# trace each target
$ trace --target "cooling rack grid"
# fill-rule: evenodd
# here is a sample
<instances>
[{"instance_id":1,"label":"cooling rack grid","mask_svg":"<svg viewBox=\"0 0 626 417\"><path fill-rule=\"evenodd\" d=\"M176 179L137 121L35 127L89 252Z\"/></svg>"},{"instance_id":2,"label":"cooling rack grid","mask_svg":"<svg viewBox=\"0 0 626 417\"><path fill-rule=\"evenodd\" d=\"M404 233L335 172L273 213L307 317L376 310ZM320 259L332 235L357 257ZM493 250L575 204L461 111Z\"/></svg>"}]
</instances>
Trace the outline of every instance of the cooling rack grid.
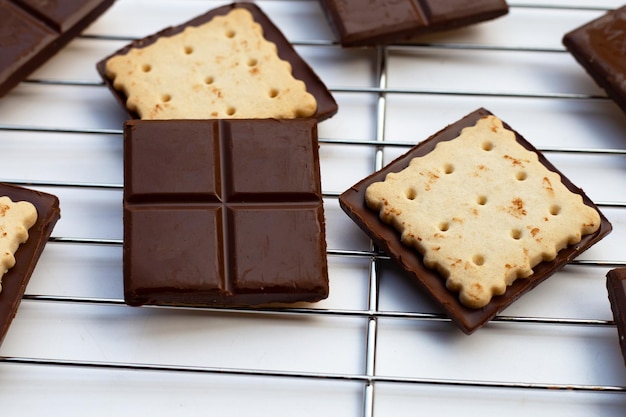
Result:
<instances>
[{"instance_id":1,"label":"cooling rack grid","mask_svg":"<svg viewBox=\"0 0 626 417\"><path fill-rule=\"evenodd\" d=\"M606 271L626 264L626 118L559 43L564 33L620 5L617 1L552 0L543 2L510 1L510 14L494 21L422 39L419 44L345 50L337 45L316 0L256 1L334 92L340 113L319 125L322 181L325 201L331 295L323 302L286 309L195 309L151 307L131 308L122 303L122 111L96 75L95 63L131 40L187 20L225 2L202 0L168 1L120 0L82 35L0 101L0 180L58 194L63 214L36 269L17 316L0 349L0 405L12 415L73 415L202 414L274 416L330 416L479 415L622 416L626 407L626 373L604 286ZM374 251L366 237L337 206L338 194L433 133L480 106L489 109L519 131L598 204L614 226L612 234L503 312L498 318L469 337L463 334L382 255Z\"/></svg>"}]
</instances>

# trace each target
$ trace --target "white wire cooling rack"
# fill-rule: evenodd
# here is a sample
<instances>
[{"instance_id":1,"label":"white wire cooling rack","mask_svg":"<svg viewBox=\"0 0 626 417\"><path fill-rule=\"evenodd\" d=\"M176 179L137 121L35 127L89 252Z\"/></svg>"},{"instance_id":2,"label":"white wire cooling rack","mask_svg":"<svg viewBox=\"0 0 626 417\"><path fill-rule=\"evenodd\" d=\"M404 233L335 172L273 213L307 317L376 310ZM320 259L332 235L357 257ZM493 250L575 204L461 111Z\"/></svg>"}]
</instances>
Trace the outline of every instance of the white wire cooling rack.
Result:
<instances>
[{"instance_id":1,"label":"white wire cooling rack","mask_svg":"<svg viewBox=\"0 0 626 417\"><path fill-rule=\"evenodd\" d=\"M82 35L0 101L0 180L54 193L60 197L62 216L38 265L18 313L0 349L0 405L3 415L176 415L340 416L479 415L622 416L626 407L626 372L604 287L606 271L626 263L626 118L560 45L562 34L620 5L617 1L552 0L543 2L510 1L510 14L494 21L422 39L419 44L346 50L338 46L316 1L257 1L331 89L340 106L339 114L319 125L322 181L325 200L331 294L327 301L285 309L192 309L125 306L122 300L122 125L125 115L96 75L95 63L131 40L183 22L225 2L120 0ZM441 128L479 107L485 107L517 129L599 205L614 226L613 233L471 336L463 334L385 258L373 250L365 235L341 212L336 199L342 191Z\"/></svg>"}]
</instances>

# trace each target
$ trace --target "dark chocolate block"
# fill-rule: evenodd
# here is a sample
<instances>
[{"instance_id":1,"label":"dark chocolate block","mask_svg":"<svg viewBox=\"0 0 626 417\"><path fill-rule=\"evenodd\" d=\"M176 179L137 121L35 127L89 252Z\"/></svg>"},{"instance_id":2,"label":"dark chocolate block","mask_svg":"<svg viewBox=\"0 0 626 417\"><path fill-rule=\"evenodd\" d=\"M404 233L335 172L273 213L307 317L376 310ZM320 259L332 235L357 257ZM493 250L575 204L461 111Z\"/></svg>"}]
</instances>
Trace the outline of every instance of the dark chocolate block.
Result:
<instances>
[{"instance_id":1,"label":"dark chocolate block","mask_svg":"<svg viewBox=\"0 0 626 417\"><path fill-rule=\"evenodd\" d=\"M422 255L416 250L401 243L400 234L394 227L383 222L379 217L379 213L369 209L365 202L365 191L370 184L384 180L387 174L404 170L413 158L427 154L440 142L452 140L458 136L463 128L475 125L477 121L491 113L484 109L478 109L462 119L438 132L425 141L420 143L382 169L365 178L340 195L339 200L341 207L356 224L369 235L376 245L407 271L408 277L429 293L456 325L468 335L493 318L501 311L522 295L532 289L611 231L612 226L590 199L551 164L547 159L519 134L506 124L504 126L515 133L517 141L525 148L538 154L539 161L548 169L561 175L562 182L571 191L581 195L585 204L594 208L600 213L601 221L600 227L595 233L583 236L578 244L569 246L561 250L553 261L544 261L534 267L534 274L527 278L515 280L503 295L493 297L490 303L479 309L473 309L463 306L458 299L458 294L447 289L444 278L424 265Z\"/></svg>"},{"instance_id":2,"label":"dark chocolate block","mask_svg":"<svg viewBox=\"0 0 626 417\"><path fill-rule=\"evenodd\" d=\"M331 117L337 112L338 106L333 96L322 81L313 70L302 58L282 33L256 4L242 2L220 7L212 10L187 22L177 26L167 28L155 34L133 42L97 63L96 67L103 80L119 102L133 119L139 119L138 115L126 108L126 97L124 93L115 89L112 82L106 75L106 62L113 56L126 54L131 48L141 48L155 43L159 38L172 36L183 31L190 26L199 26L210 21L213 17L227 14L234 8L244 8L250 11L255 21L260 24L263 30L264 37L276 45L279 57L291 64L293 76L305 83L308 92L314 96L317 102L317 111L312 117L316 118L318 122Z\"/></svg>"},{"instance_id":3,"label":"dark chocolate block","mask_svg":"<svg viewBox=\"0 0 626 417\"><path fill-rule=\"evenodd\" d=\"M318 301L328 296L328 279L323 204L321 193L316 121L312 119L263 120L130 120L125 125L124 264L125 301L130 305L153 304L214 306L249 306L277 302Z\"/></svg>"},{"instance_id":4,"label":"dark chocolate block","mask_svg":"<svg viewBox=\"0 0 626 417\"><path fill-rule=\"evenodd\" d=\"M508 13L508 6L505 0L379 0L369 1L366 6L362 0L320 0L323 9L342 46L346 47L359 46L370 46L405 41L421 35L453 29L496 18Z\"/></svg>"},{"instance_id":5,"label":"dark chocolate block","mask_svg":"<svg viewBox=\"0 0 626 417\"><path fill-rule=\"evenodd\" d=\"M29 236L27 241L20 245L15 254L15 264L2 278L2 290L0 294L0 344L1 344L12 321L16 314L28 283L40 256L56 223L60 217L59 201L56 196L20 187L0 183L0 196L8 196L13 202L27 201L33 204L37 211L38 217L36 222L28 231Z\"/></svg>"},{"instance_id":6,"label":"dark chocolate block","mask_svg":"<svg viewBox=\"0 0 626 417\"><path fill-rule=\"evenodd\" d=\"M600 87L604 89L610 98L612 98L626 113L626 6L609 12L599 18L568 33L563 38L563 43L567 49Z\"/></svg>"},{"instance_id":7,"label":"dark chocolate block","mask_svg":"<svg viewBox=\"0 0 626 417\"><path fill-rule=\"evenodd\" d=\"M626 268L616 268L608 272L606 284L611 308L618 334L619 342L625 364L626 366Z\"/></svg>"},{"instance_id":8,"label":"dark chocolate block","mask_svg":"<svg viewBox=\"0 0 626 417\"><path fill-rule=\"evenodd\" d=\"M0 97L4 95L41 65L55 54L71 40L77 36L109 7L113 4L114 0L11 0L0 0Z\"/></svg>"}]
</instances>

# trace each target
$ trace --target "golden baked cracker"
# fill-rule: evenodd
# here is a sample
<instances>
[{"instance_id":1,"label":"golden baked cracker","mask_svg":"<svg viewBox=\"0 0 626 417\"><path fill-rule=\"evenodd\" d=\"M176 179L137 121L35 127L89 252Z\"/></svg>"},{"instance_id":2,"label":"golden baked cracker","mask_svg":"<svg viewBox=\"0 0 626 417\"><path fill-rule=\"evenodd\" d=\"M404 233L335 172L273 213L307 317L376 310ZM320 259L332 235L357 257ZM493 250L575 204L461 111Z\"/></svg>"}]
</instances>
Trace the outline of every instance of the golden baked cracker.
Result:
<instances>
[{"instance_id":1,"label":"golden baked cracker","mask_svg":"<svg viewBox=\"0 0 626 417\"><path fill-rule=\"evenodd\" d=\"M114 56L106 62L106 72L108 77L114 80L113 87L126 93L128 110L137 112L142 119L199 119L222 118L291 118L312 116L318 107L314 96L307 92L304 82L293 77L291 65L278 57L276 45L264 38L262 27L254 21L252 14L244 8L235 8L226 15L214 17L211 21L196 27L189 26L181 33L168 37L161 37L155 43L142 48L133 48L127 54Z\"/></svg>"},{"instance_id":2,"label":"golden baked cracker","mask_svg":"<svg viewBox=\"0 0 626 417\"><path fill-rule=\"evenodd\" d=\"M503 126L501 121L493 115L478 121L475 126L465 128L455 140L438 143L434 150L424 156L413 159L403 171L388 174L384 181L371 184L366 191L366 204L372 209L378 211L381 219L401 232L401 241L422 253L426 267L437 270L445 277L447 289L458 291L461 303L470 308L479 308L487 305L493 296L502 294L515 279L531 276L535 265L545 260L553 260L560 249L580 241L582 235L593 233L599 228L601 219L597 211L583 203L581 196L568 190L557 173L549 170L539 162L537 154L526 149L516 141L514 133Z\"/></svg>"},{"instance_id":3,"label":"golden baked cracker","mask_svg":"<svg viewBox=\"0 0 626 417\"><path fill-rule=\"evenodd\" d=\"M15 265L15 259L14 255L20 244L24 243L28 238L28 231L35 223L37 219L37 211L35 207L32 203L26 201L14 202L8 197L2 196L0 199L0 291L2 290L1 281L4 274Z\"/></svg>"}]
</instances>

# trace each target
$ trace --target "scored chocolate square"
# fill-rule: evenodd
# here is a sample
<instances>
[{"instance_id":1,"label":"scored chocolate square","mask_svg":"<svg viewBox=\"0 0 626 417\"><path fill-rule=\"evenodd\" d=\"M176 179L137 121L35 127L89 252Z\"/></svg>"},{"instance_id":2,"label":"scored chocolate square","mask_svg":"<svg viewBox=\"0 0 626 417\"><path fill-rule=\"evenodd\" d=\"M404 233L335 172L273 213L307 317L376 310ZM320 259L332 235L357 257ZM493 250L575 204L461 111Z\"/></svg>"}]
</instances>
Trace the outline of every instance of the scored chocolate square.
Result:
<instances>
[{"instance_id":1,"label":"scored chocolate square","mask_svg":"<svg viewBox=\"0 0 626 417\"><path fill-rule=\"evenodd\" d=\"M316 121L312 119L264 120L132 120L125 123L124 257L125 301L131 305L154 304L216 306L250 306L278 302L318 301L328 296L328 279L323 205L320 179Z\"/></svg>"},{"instance_id":2,"label":"scored chocolate square","mask_svg":"<svg viewBox=\"0 0 626 417\"><path fill-rule=\"evenodd\" d=\"M508 6L505 0L402 0L398 1L380 0L371 0L365 6L361 0L320 0L323 9L342 46L346 47L359 46L368 46L405 41L421 35L453 29L488 20L504 15L508 13Z\"/></svg>"},{"instance_id":3,"label":"scored chocolate square","mask_svg":"<svg viewBox=\"0 0 626 417\"><path fill-rule=\"evenodd\" d=\"M55 37L54 31L20 8L8 1L0 1L0 97L18 83L38 65L30 63L52 43Z\"/></svg>"},{"instance_id":4,"label":"scored chocolate square","mask_svg":"<svg viewBox=\"0 0 626 417\"><path fill-rule=\"evenodd\" d=\"M19 0L0 0L0 97L4 95L55 54L82 31L113 4L114 0L59 0L55 1Z\"/></svg>"},{"instance_id":5,"label":"scored chocolate square","mask_svg":"<svg viewBox=\"0 0 626 417\"><path fill-rule=\"evenodd\" d=\"M366 205L365 193L370 184L384 180L388 174L399 172L406 168L415 157L424 156L433 150L438 143L455 139L465 127L474 126L481 118L491 115L490 111L479 109L448 126L412 148L406 153L390 163L382 169L365 178L341 194L339 198L340 206L348 215L373 241L382 250L403 268L411 279L429 294L455 324L465 333L470 334L493 318L501 311L525 293L531 290L610 232L612 228L611 224L586 195L559 171L535 148L518 133L505 123L504 127L514 133L516 141L526 149L537 154L538 160L545 168L560 175L563 185L570 191L580 195L584 204L597 210L600 216L600 226L594 233L583 235L579 243L562 248L552 261L543 261L533 267L533 274L525 278L515 279L502 295L494 296L488 304L481 308L468 308L460 302L457 293L447 289L444 277L436 271L425 266L422 255L415 249L401 242L400 233L392 226L382 221L378 212L371 209Z\"/></svg>"},{"instance_id":6,"label":"scored chocolate square","mask_svg":"<svg viewBox=\"0 0 626 417\"><path fill-rule=\"evenodd\" d=\"M620 8L609 11L600 17L565 34L562 41L566 48L602 89L626 112L626 5Z\"/></svg>"},{"instance_id":7,"label":"scored chocolate square","mask_svg":"<svg viewBox=\"0 0 626 417\"><path fill-rule=\"evenodd\" d=\"M79 23L81 20L86 19L92 21L111 5L113 1L91 0L12 0L17 4L21 5L24 9L28 10L59 32L66 32Z\"/></svg>"}]
</instances>

